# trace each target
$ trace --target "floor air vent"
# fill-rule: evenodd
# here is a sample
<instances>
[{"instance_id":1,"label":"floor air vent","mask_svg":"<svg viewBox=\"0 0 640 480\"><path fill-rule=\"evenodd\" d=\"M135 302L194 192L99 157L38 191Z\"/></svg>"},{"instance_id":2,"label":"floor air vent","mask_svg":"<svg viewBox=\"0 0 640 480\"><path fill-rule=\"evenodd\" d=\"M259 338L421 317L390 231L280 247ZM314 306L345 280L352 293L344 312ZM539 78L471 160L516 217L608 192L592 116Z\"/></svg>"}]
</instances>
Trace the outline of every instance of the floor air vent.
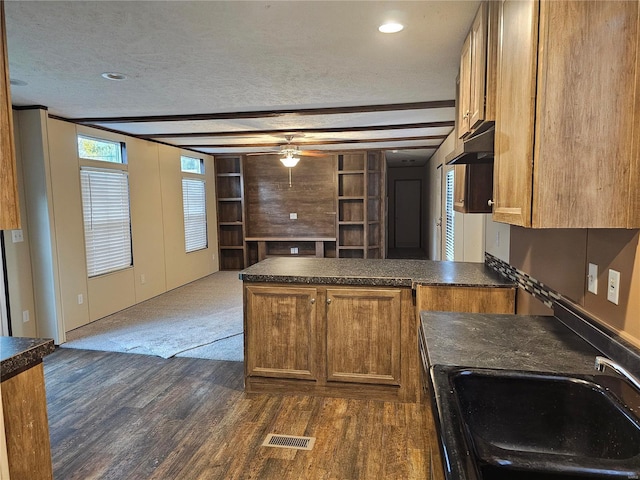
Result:
<instances>
[{"instance_id":1,"label":"floor air vent","mask_svg":"<svg viewBox=\"0 0 640 480\"><path fill-rule=\"evenodd\" d=\"M312 450L315 442L315 437L305 437L286 435L272 434L268 434L263 443L262 446L305 450Z\"/></svg>"}]
</instances>

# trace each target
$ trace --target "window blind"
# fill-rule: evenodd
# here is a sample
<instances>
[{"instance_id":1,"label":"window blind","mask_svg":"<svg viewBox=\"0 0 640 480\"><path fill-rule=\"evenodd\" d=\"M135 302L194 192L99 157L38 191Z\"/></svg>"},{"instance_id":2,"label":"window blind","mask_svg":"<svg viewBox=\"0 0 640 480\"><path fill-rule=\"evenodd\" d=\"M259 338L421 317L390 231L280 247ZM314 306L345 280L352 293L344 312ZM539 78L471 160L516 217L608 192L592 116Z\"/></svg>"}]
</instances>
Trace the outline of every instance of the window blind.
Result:
<instances>
[{"instance_id":1,"label":"window blind","mask_svg":"<svg viewBox=\"0 0 640 480\"><path fill-rule=\"evenodd\" d=\"M185 249L186 253L206 248L207 244L206 198L205 191L205 184L204 180L189 178L183 178L182 182L185 236Z\"/></svg>"},{"instance_id":2,"label":"window blind","mask_svg":"<svg viewBox=\"0 0 640 480\"><path fill-rule=\"evenodd\" d=\"M128 177L127 173L119 170L96 169L82 168L80 171L87 266L88 276L91 277L130 267L132 263L131 235L129 201Z\"/></svg>"},{"instance_id":3,"label":"window blind","mask_svg":"<svg viewBox=\"0 0 640 480\"><path fill-rule=\"evenodd\" d=\"M454 212L453 208L454 200L454 169L452 168L446 173L446 200L445 204L446 216L445 245L445 260L454 261Z\"/></svg>"}]
</instances>

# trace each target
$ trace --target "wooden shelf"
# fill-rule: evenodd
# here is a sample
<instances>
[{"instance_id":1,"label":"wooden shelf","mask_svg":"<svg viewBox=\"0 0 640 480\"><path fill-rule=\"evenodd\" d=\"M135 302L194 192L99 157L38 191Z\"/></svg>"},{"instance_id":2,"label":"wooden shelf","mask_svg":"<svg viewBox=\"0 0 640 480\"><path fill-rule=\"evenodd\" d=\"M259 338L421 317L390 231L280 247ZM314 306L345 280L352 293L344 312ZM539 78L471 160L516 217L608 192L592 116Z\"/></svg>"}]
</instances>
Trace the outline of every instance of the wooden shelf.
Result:
<instances>
[{"instance_id":1,"label":"wooden shelf","mask_svg":"<svg viewBox=\"0 0 640 480\"><path fill-rule=\"evenodd\" d=\"M245 234L245 226L243 172L243 160L241 156L222 156L214 158L216 171L216 184L218 223L219 259L221 270L232 270L243 269L247 264L244 238Z\"/></svg>"},{"instance_id":2,"label":"wooden shelf","mask_svg":"<svg viewBox=\"0 0 640 480\"><path fill-rule=\"evenodd\" d=\"M380 219L384 217L385 167L384 155L379 150L354 154L338 156L338 213L337 226L338 230L337 251L339 257L356 258L381 258L384 250L379 246L384 244L383 233L380 227Z\"/></svg>"}]
</instances>

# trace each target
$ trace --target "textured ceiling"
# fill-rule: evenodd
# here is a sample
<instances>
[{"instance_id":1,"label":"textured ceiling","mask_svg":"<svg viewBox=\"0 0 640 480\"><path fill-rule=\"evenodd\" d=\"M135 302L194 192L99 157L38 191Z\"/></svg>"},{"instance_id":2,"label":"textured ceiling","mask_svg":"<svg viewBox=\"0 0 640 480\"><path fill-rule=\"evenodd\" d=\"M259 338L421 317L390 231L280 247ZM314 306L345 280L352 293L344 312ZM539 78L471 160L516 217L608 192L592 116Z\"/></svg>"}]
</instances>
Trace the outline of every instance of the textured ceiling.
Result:
<instances>
[{"instance_id":1,"label":"textured ceiling","mask_svg":"<svg viewBox=\"0 0 640 480\"><path fill-rule=\"evenodd\" d=\"M308 150L338 150L370 148L406 150L407 157L422 163L442 141L443 137L451 131L455 108L417 108L380 111L325 111L321 114L299 115L297 109L354 107L454 100L460 48L478 6L478 1L313 2L191 1L5 1L10 76L28 84L11 88L14 106L45 105L51 114L209 153L276 151L287 133L295 135L293 142ZM396 19L407 25L404 31L390 36L379 33L376 27L386 19ZM120 83L101 78L103 72L121 72L129 77ZM271 111L277 114L241 115L235 113ZM402 153L387 155L401 162ZM160 117L148 123L147 117ZM222 120L218 115L231 112ZM402 125L407 128L387 128Z\"/></svg>"}]
</instances>

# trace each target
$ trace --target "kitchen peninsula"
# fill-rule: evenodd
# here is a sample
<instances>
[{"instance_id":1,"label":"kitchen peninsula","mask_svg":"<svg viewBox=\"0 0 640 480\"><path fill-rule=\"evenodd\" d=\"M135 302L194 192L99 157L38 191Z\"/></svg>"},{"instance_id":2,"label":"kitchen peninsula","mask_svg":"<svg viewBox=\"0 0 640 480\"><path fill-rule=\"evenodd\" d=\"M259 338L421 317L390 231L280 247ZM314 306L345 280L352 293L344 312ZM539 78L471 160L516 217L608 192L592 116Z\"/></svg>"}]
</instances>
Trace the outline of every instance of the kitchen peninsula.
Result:
<instances>
[{"instance_id":1,"label":"kitchen peninsula","mask_svg":"<svg viewBox=\"0 0 640 480\"><path fill-rule=\"evenodd\" d=\"M11 480L49 480L53 478L52 470L44 377L42 358L55 350L54 343L52 339L43 339L8 337L0 337L0 364L2 400L1 418L5 430L9 472Z\"/></svg>"},{"instance_id":2,"label":"kitchen peninsula","mask_svg":"<svg viewBox=\"0 0 640 480\"><path fill-rule=\"evenodd\" d=\"M275 257L257 263L239 273L243 285L245 346L245 387L247 392L270 392L333 395L414 403L420 399L420 374L418 344L419 311L448 311L494 313L515 313L515 287L483 264L474 263L415 260L308 258Z\"/></svg>"}]
</instances>

